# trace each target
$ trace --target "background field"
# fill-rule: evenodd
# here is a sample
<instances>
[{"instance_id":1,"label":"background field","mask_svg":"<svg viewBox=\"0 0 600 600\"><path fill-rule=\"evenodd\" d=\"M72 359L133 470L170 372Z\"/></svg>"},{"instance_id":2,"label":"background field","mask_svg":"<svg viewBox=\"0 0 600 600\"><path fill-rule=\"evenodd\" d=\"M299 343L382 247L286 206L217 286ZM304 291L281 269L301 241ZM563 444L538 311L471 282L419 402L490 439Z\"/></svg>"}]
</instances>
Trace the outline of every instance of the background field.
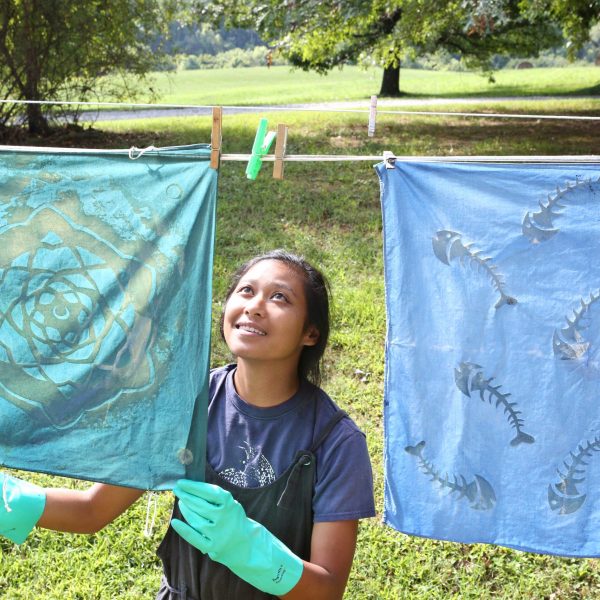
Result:
<instances>
[{"instance_id":1,"label":"background field","mask_svg":"<svg viewBox=\"0 0 600 600\"><path fill-rule=\"evenodd\" d=\"M240 261L263 250L282 246L301 253L323 267L332 282L334 301L334 327L326 364L325 388L366 432L374 470L378 517L361 523L359 544L346 599L419 599L544 598L555 600L598 597L600 593L600 568L597 560L577 560L529 554L492 546L456 544L408 537L380 524L383 501L382 426L383 354L385 327L381 227L378 182L370 163L287 163L283 182L272 180L268 163L254 183L244 178L244 163L224 163L220 174L214 286L214 311L216 323L229 274ZM168 525L171 494L159 494L154 532L147 538L143 533L147 506L145 497L112 525L96 535L82 536L36 531L25 545L18 547L0 539L0 599L76 599L153 598L160 580L160 566L153 552ZM599 122L481 119L422 116L379 116L376 137L368 139L366 115L318 113L282 113L268 118L290 125L288 153L380 154L385 148L404 155L596 154L600 130ZM53 140L55 144L116 147L183 144L210 140L210 118L190 118L104 123L82 136L62 135ZM226 116L223 131L224 153L249 152L259 115ZM598 101L535 102L535 113L574 113L600 116ZM485 104L468 110L533 111L531 103ZM41 484L83 486L87 484L38 475L21 474ZM216 334L212 362L215 366L230 359ZM260 97L244 96L248 103L264 103ZM211 103L221 96L214 89L212 99L192 101ZM369 374L364 382L355 371ZM223 91L223 104L232 102ZM454 105L443 110L465 108Z\"/></svg>"},{"instance_id":2,"label":"background field","mask_svg":"<svg viewBox=\"0 0 600 600\"><path fill-rule=\"evenodd\" d=\"M281 66L269 69L262 67L185 71L153 75L152 89L159 94L161 102L192 104L230 104L252 105L354 100L364 99L379 92L382 69L365 69L349 66L321 75ZM486 77L478 73L408 69L401 69L401 91L410 96L433 96L454 97L479 96L583 95L600 92L600 66L562 68L506 69L494 73L496 83L490 83Z\"/></svg>"}]
</instances>

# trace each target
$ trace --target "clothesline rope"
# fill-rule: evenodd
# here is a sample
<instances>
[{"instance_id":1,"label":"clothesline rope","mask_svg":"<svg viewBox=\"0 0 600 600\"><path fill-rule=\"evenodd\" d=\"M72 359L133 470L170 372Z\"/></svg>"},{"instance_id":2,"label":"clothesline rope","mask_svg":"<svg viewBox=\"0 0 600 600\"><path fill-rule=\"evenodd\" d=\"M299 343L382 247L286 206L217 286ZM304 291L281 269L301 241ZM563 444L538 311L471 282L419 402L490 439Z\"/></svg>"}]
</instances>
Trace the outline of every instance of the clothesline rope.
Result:
<instances>
[{"instance_id":1,"label":"clothesline rope","mask_svg":"<svg viewBox=\"0 0 600 600\"><path fill-rule=\"evenodd\" d=\"M488 113L466 112L434 111L390 110L378 110L377 114L416 116L446 116L484 118L503 118L522 119L545 120L600 121L600 116L560 115L525 114L511 113ZM60 101L22 100L2 99L0 103L52 105L76 105L100 107L104 106L138 108L169 109L211 109L213 105L171 104L108 102ZM351 109L324 107L323 106L313 107L299 106L287 107L264 105L260 106L224 105L223 110L244 110L260 112L319 112L369 114L369 108L361 109Z\"/></svg>"},{"instance_id":2,"label":"clothesline rope","mask_svg":"<svg viewBox=\"0 0 600 600\"><path fill-rule=\"evenodd\" d=\"M395 162L420 162L503 163L600 163L600 156L596 155L566 156L514 156L395 156ZM364 161L383 161L383 155L285 155L284 162L341 162ZM251 154L221 154L221 161L236 161L245 162L250 159ZM269 155L262 157L262 162L275 162L275 155Z\"/></svg>"},{"instance_id":3,"label":"clothesline rope","mask_svg":"<svg viewBox=\"0 0 600 600\"><path fill-rule=\"evenodd\" d=\"M509 155L511 156L395 156L396 162L429 162L494 163L567 163L577 164L582 163L600 163L600 155L592 155L528 156ZM0 152L7 151L29 152L74 153L88 154L93 153L120 154L128 151L131 158L137 158L149 151L169 150L169 148L156 148L152 146L142 149L134 147L128 150L118 149L68 148L0 145ZM377 155L306 155L298 154L296 155L285 155L282 161L289 162L354 162L363 161L380 162L384 160L383 154ZM252 154L221 154L221 161L242 162L248 162ZM262 157L262 162L274 162L277 158L271 154Z\"/></svg>"}]
</instances>

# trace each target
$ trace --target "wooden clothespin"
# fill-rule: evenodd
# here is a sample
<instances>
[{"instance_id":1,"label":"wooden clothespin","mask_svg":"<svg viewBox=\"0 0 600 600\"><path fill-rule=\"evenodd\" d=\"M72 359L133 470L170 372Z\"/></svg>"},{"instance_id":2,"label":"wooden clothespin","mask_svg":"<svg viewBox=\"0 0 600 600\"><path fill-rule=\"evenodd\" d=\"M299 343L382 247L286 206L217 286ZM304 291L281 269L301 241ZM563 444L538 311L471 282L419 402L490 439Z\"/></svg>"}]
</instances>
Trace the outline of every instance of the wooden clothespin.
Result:
<instances>
[{"instance_id":1,"label":"wooden clothespin","mask_svg":"<svg viewBox=\"0 0 600 600\"><path fill-rule=\"evenodd\" d=\"M220 165L221 148L222 138L222 107L213 107L212 114L211 149L210 167L214 169L219 169Z\"/></svg>"},{"instance_id":2,"label":"wooden clothespin","mask_svg":"<svg viewBox=\"0 0 600 600\"><path fill-rule=\"evenodd\" d=\"M368 137L373 137L375 133L376 124L377 104L377 98L376 94L371 96L370 106L368 128Z\"/></svg>"},{"instance_id":3,"label":"wooden clothespin","mask_svg":"<svg viewBox=\"0 0 600 600\"><path fill-rule=\"evenodd\" d=\"M385 164L386 169L394 169L397 158L393 152L389 151L384 151L383 154L383 160Z\"/></svg>"},{"instance_id":4,"label":"wooden clothespin","mask_svg":"<svg viewBox=\"0 0 600 600\"><path fill-rule=\"evenodd\" d=\"M281 180L284 178L284 160L286 151L288 128L285 124L278 124L277 129L275 152L275 159L273 171L273 178Z\"/></svg>"}]
</instances>

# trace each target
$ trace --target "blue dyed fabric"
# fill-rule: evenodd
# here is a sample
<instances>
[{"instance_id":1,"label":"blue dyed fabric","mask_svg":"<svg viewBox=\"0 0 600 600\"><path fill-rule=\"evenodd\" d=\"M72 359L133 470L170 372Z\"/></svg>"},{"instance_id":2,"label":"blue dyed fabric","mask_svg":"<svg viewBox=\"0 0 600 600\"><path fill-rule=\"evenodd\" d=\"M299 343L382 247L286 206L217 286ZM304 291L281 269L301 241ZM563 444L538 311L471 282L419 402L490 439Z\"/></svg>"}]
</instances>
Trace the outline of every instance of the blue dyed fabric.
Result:
<instances>
[{"instance_id":1,"label":"blue dyed fabric","mask_svg":"<svg viewBox=\"0 0 600 600\"><path fill-rule=\"evenodd\" d=\"M599 556L600 548L600 166L588 164L486 164L398 163L393 170L377 165L382 190L387 318L385 389L385 523L405 533L446 540L492 543L530 551L572 556Z\"/></svg>"},{"instance_id":2,"label":"blue dyed fabric","mask_svg":"<svg viewBox=\"0 0 600 600\"><path fill-rule=\"evenodd\" d=\"M209 167L210 149L205 145L150 150L132 160L126 151L75 151L10 149L0 151L0 465L147 489L169 489L180 476L204 477L212 273L217 172Z\"/></svg>"}]
</instances>

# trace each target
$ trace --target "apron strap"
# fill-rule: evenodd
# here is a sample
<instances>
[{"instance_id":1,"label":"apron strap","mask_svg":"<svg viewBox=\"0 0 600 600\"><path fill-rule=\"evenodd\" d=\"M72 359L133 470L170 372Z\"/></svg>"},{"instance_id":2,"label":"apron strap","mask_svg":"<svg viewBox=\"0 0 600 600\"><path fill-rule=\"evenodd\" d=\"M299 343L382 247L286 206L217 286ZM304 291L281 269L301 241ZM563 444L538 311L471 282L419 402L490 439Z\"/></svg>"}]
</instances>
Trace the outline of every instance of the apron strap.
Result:
<instances>
[{"instance_id":1,"label":"apron strap","mask_svg":"<svg viewBox=\"0 0 600 600\"><path fill-rule=\"evenodd\" d=\"M335 426L340 421L344 418L348 417L348 414L342 410L338 410L323 429L320 434L316 441L314 441L312 446L310 452L314 454L324 441Z\"/></svg>"},{"instance_id":2,"label":"apron strap","mask_svg":"<svg viewBox=\"0 0 600 600\"><path fill-rule=\"evenodd\" d=\"M293 468L288 477L285 488L277 502L277 506L284 509L291 509L296 500L296 491L300 481L304 468L313 465L315 458L314 454L324 441L338 422L342 419L348 416L345 411L339 410L333 416L320 433L316 441L314 441L309 451L301 451L297 454Z\"/></svg>"}]
</instances>

